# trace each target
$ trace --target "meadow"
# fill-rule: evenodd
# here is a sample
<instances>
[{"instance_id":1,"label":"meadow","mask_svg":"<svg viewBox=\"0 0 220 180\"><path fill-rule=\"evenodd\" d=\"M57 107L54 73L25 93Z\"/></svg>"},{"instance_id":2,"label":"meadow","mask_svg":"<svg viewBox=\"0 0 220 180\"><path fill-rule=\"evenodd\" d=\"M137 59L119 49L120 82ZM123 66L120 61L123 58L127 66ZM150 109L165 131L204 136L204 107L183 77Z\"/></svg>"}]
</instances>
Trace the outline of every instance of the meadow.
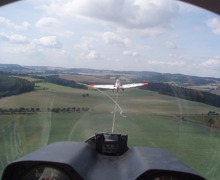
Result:
<instances>
[{"instance_id":1,"label":"meadow","mask_svg":"<svg viewBox=\"0 0 220 180\"><path fill-rule=\"evenodd\" d=\"M149 91L136 89L132 89L117 93L110 91L103 91L102 93L96 90L85 90L69 88L48 83L37 83L37 89L32 92L0 99L0 108L16 108L23 107L32 108L40 108L41 111L33 114L16 114L0 115L0 174L7 164L15 159L42 147L50 143L58 141L84 141L90 137L96 132L111 132L114 128L114 132L128 134L128 145L131 149L134 146L145 146L162 148L169 152L208 179L212 180L216 180L220 178L220 130L215 128L184 120L180 116L188 114L191 118L197 114L206 114L210 111L219 112L219 108L162 95ZM89 111L71 112L52 113L47 110L54 107L64 108L73 107L89 107ZM114 100L118 103L116 110L115 125L113 129L113 118L115 106ZM84 98L83 94L89 94Z\"/></svg>"}]
</instances>

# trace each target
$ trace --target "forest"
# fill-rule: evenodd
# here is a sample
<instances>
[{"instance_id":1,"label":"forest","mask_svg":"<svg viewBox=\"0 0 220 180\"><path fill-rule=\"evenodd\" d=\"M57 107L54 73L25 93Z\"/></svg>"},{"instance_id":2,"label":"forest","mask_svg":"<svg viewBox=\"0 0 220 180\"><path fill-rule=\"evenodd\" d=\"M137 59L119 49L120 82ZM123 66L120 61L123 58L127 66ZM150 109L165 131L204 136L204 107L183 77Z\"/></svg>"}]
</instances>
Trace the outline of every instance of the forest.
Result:
<instances>
[{"instance_id":1,"label":"forest","mask_svg":"<svg viewBox=\"0 0 220 180\"><path fill-rule=\"evenodd\" d=\"M29 82L28 80L23 79L0 74L0 98L3 97L14 95L20 94L21 93L28 92L34 90L35 84L33 82Z\"/></svg>"},{"instance_id":2,"label":"forest","mask_svg":"<svg viewBox=\"0 0 220 180\"><path fill-rule=\"evenodd\" d=\"M59 75L53 75L49 76L46 76L42 78L47 82L48 82L64 86L68 86L69 87L83 89L87 89L87 86L76 83L75 81L63 79L59 78Z\"/></svg>"},{"instance_id":3,"label":"forest","mask_svg":"<svg viewBox=\"0 0 220 180\"><path fill-rule=\"evenodd\" d=\"M192 101L200 102L206 104L217 107L220 107L220 96L212 93L206 92L188 88L177 86L172 85L167 83L160 83L150 82L147 87L142 87L142 89L144 89L158 92L158 93L162 94L176 97Z\"/></svg>"}]
</instances>

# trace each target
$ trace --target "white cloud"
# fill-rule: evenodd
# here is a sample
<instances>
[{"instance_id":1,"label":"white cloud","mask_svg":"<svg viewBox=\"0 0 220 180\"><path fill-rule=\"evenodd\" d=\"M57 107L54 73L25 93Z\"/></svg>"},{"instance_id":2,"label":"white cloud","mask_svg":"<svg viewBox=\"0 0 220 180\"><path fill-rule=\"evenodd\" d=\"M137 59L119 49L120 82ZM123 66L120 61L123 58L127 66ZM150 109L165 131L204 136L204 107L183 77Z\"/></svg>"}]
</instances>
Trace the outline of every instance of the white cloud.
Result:
<instances>
[{"instance_id":1,"label":"white cloud","mask_svg":"<svg viewBox=\"0 0 220 180\"><path fill-rule=\"evenodd\" d=\"M168 56L169 57L177 59L181 59L179 60L183 59L183 56L179 54L169 53Z\"/></svg>"},{"instance_id":2,"label":"white cloud","mask_svg":"<svg viewBox=\"0 0 220 180\"><path fill-rule=\"evenodd\" d=\"M94 51L96 41L98 40L92 36L82 36L79 42L79 43L74 46L76 55L77 56L76 59L82 63L84 61L86 63L88 63L87 60L97 60L101 59L100 53L95 50Z\"/></svg>"},{"instance_id":3,"label":"white cloud","mask_svg":"<svg viewBox=\"0 0 220 180\"><path fill-rule=\"evenodd\" d=\"M220 66L220 58L218 57L210 59L209 59L206 61L201 62L200 65L201 66L205 68L219 68Z\"/></svg>"},{"instance_id":4,"label":"white cloud","mask_svg":"<svg viewBox=\"0 0 220 180\"><path fill-rule=\"evenodd\" d=\"M18 29L21 28L19 29L23 29L26 30L30 28L31 24L25 21L21 23L23 24L20 25L20 28L18 25Z\"/></svg>"},{"instance_id":5,"label":"white cloud","mask_svg":"<svg viewBox=\"0 0 220 180\"><path fill-rule=\"evenodd\" d=\"M0 40L6 41L18 44L24 44L29 43L29 41L27 37L23 35L18 34L14 34L10 35L5 33L0 32Z\"/></svg>"},{"instance_id":6,"label":"white cloud","mask_svg":"<svg viewBox=\"0 0 220 180\"><path fill-rule=\"evenodd\" d=\"M83 36L78 44L77 43L74 47L80 50L86 51L87 50L93 49L94 48L94 44L96 40L95 39L94 37Z\"/></svg>"},{"instance_id":7,"label":"white cloud","mask_svg":"<svg viewBox=\"0 0 220 180\"><path fill-rule=\"evenodd\" d=\"M94 59L95 60L100 59L100 55L94 50L90 50L88 54L85 56L89 59Z\"/></svg>"},{"instance_id":8,"label":"white cloud","mask_svg":"<svg viewBox=\"0 0 220 180\"><path fill-rule=\"evenodd\" d=\"M171 41L166 41L165 43L165 47L169 49L177 49L178 47L176 43Z\"/></svg>"},{"instance_id":9,"label":"white cloud","mask_svg":"<svg viewBox=\"0 0 220 180\"><path fill-rule=\"evenodd\" d=\"M3 32L0 32L0 41L8 41L9 40L8 35Z\"/></svg>"},{"instance_id":10,"label":"white cloud","mask_svg":"<svg viewBox=\"0 0 220 180\"><path fill-rule=\"evenodd\" d=\"M54 0L48 5L44 6L44 9L50 14L56 15L64 17L78 17L82 18L91 19L92 21L97 20L115 24L115 25L130 29L144 29L156 27L166 28L169 27L172 20L178 12L178 6L176 2L171 0L119 0L89 0L74 0L76 1L68 0L64 1L58 0Z\"/></svg>"},{"instance_id":11,"label":"white cloud","mask_svg":"<svg viewBox=\"0 0 220 180\"><path fill-rule=\"evenodd\" d=\"M2 24L7 27L12 29L19 30L25 30L29 29L30 25L31 27L30 23L29 23L25 21L18 25L12 22L8 19L4 17L0 17L0 24Z\"/></svg>"},{"instance_id":12,"label":"white cloud","mask_svg":"<svg viewBox=\"0 0 220 180\"><path fill-rule=\"evenodd\" d=\"M123 54L127 56L136 57L141 55L137 52L135 51L123 51Z\"/></svg>"},{"instance_id":13,"label":"white cloud","mask_svg":"<svg viewBox=\"0 0 220 180\"><path fill-rule=\"evenodd\" d=\"M58 41L56 36L46 36L39 38L37 41L38 44L45 47L54 48L60 47L60 43Z\"/></svg>"},{"instance_id":14,"label":"white cloud","mask_svg":"<svg viewBox=\"0 0 220 180\"><path fill-rule=\"evenodd\" d=\"M209 19L207 22L208 27L210 27L211 28L213 33L217 35L220 35L220 19L215 17L216 18Z\"/></svg>"},{"instance_id":15,"label":"white cloud","mask_svg":"<svg viewBox=\"0 0 220 180\"><path fill-rule=\"evenodd\" d=\"M129 44L130 40L127 38L122 38L117 34L113 32L107 32L103 33L102 37L105 43L105 44L109 44L120 45L127 46Z\"/></svg>"},{"instance_id":16,"label":"white cloud","mask_svg":"<svg viewBox=\"0 0 220 180\"><path fill-rule=\"evenodd\" d=\"M49 29L53 28L56 28L59 24L58 20L56 18L48 17L43 17L36 22L36 27L41 28L51 28Z\"/></svg>"},{"instance_id":17,"label":"white cloud","mask_svg":"<svg viewBox=\"0 0 220 180\"><path fill-rule=\"evenodd\" d=\"M26 59L27 64L36 64L41 63L50 65L53 60L65 62L64 67L88 67L108 69L153 70L167 72L179 72L199 73L200 69L206 69L212 72L215 67L220 67L219 62L219 58L213 56L218 53L216 36L210 36L211 30L216 34L220 35L220 19L216 18L209 19L205 24L211 29L208 34L204 27L204 17L217 17L210 14L203 14L198 10L182 8L181 3L171 0L50 0L46 1L42 0L34 0L34 7L32 2L23 2L26 8L24 13L28 16L18 16L14 13L5 12L1 12L0 23L1 30L0 31L1 57L9 57L7 62ZM197 34L196 40L192 42L195 31L192 31L192 26L201 27L201 32L206 32L203 40L199 39L204 35ZM207 45L209 45L209 41L213 41L213 46L205 46L204 39L208 39ZM183 32L186 29L190 31L190 35ZM217 73L219 77L219 70L216 69ZM179 21L175 24L174 19Z\"/></svg>"},{"instance_id":18,"label":"white cloud","mask_svg":"<svg viewBox=\"0 0 220 180\"><path fill-rule=\"evenodd\" d=\"M7 26L11 26L12 24L10 20L3 17L0 17L0 23Z\"/></svg>"},{"instance_id":19,"label":"white cloud","mask_svg":"<svg viewBox=\"0 0 220 180\"><path fill-rule=\"evenodd\" d=\"M186 65L186 62L182 61L161 61L151 60L146 62L150 63L148 64L155 65L160 65L171 66L178 67L182 67Z\"/></svg>"},{"instance_id":20,"label":"white cloud","mask_svg":"<svg viewBox=\"0 0 220 180\"><path fill-rule=\"evenodd\" d=\"M28 43L29 42L27 37L22 35L16 34L9 36L9 40L14 43Z\"/></svg>"},{"instance_id":21,"label":"white cloud","mask_svg":"<svg viewBox=\"0 0 220 180\"><path fill-rule=\"evenodd\" d=\"M7 38L5 36L0 33L0 43L4 41L7 41Z\"/></svg>"},{"instance_id":22,"label":"white cloud","mask_svg":"<svg viewBox=\"0 0 220 180\"><path fill-rule=\"evenodd\" d=\"M76 34L74 32L70 30L65 28L61 21L54 17L41 17L35 24L35 26L43 33L49 33L56 36L60 37L64 37L71 38Z\"/></svg>"}]
</instances>

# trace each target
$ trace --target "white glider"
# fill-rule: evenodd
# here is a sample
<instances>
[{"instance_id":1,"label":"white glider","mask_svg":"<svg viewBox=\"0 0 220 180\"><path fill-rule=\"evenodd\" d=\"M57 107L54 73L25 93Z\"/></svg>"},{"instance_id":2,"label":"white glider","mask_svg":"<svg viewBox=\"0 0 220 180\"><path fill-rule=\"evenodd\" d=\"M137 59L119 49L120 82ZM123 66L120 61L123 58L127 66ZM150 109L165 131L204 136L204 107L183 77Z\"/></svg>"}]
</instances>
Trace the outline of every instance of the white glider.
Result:
<instances>
[{"instance_id":1,"label":"white glider","mask_svg":"<svg viewBox=\"0 0 220 180\"><path fill-rule=\"evenodd\" d=\"M142 86L146 86L149 84L146 82L140 83L124 84L123 85L121 84L119 79L117 79L114 85L95 85L91 84L93 85L88 85L89 88L105 89L110 89L114 91L115 90L119 91L119 89L122 89L123 90L127 88L130 88Z\"/></svg>"}]
</instances>

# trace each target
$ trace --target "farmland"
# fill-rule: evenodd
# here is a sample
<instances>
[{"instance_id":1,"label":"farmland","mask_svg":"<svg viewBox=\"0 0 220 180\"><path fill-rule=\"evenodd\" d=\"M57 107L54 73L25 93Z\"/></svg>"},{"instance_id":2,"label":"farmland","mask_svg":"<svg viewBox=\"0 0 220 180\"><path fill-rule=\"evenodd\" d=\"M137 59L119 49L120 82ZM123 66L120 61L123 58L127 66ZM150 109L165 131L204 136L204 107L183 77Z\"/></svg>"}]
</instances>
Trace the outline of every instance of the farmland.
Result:
<instances>
[{"instance_id":1,"label":"farmland","mask_svg":"<svg viewBox=\"0 0 220 180\"><path fill-rule=\"evenodd\" d=\"M95 90L83 90L70 88L43 82L37 84L36 90L31 92L15 96L0 99L0 107L5 109L25 107L26 108L40 108L40 112L36 112L31 114L20 113L14 114L0 115L0 141L1 145L0 156L1 161L0 168L2 170L6 164L15 159L55 141L84 141L97 132L111 132L112 128L113 111L115 105L113 101L116 97L116 93L109 91L100 92ZM203 104L166 96L150 91L134 89L118 93L118 105L116 111L116 119L114 132L125 133L129 134L128 141L129 147L138 146L160 147L166 150L184 162L199 173L209 179L219 179L220 143L220 133L219 129L211 127L203 123L197 123L201 120L207 120L207 113L210 111L219 112L219 108L214 107ZM89 107L89 111L69 112L62 112L56 113L48 111L48 108L58 108ZM121 108L123 116L119 114L119 107ZM215 115L215 122L220 120ZM83 94L89 94L85 98Z\"/></svg>"}]
</instances>

